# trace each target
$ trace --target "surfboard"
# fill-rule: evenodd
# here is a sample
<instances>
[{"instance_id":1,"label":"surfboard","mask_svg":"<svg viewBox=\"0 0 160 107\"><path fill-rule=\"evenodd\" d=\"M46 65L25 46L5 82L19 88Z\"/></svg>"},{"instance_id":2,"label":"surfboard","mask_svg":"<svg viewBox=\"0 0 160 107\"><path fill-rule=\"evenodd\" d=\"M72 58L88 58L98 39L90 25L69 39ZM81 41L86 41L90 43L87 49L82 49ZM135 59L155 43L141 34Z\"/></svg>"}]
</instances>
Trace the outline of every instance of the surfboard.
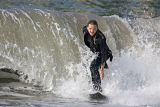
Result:
<instances>
[{"instance_id":1,"label":"surfboard","mask_svg":"<svg viewBox=\"0 0 160 107\"><path fill-rule=\"evenodd\" d=\"M99 92L94 93L90 94L89 93L89 97L90 99L99 100L108 100L108 97Z\"/></svg>"}]
</instances>

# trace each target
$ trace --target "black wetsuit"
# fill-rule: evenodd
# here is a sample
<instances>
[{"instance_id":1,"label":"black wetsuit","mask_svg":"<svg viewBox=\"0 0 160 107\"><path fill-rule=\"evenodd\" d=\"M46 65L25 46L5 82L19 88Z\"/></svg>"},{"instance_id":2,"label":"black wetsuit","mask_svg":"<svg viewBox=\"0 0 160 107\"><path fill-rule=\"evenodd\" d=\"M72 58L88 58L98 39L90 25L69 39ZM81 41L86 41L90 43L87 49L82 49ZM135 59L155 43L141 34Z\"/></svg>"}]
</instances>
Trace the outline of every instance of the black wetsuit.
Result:
<instances>
[{"instance_id":1,"label":"black wetsuit","mask_svg":"<svg viewBox=\"0 0 160 107\"><path fill-rule=\"evenodd\" d=\"M92 78L93 88L94 90L98 91L102 91L101 85L101 81L99 73L99 69L104 62L105 64L105 68L109 68L108 67L106 63L107 59L108 60L109 57L111 62L113 57L112 54L112 52L111 51L106 43L106 39L103 33L99 30L96 30L98 31L94 34L96 35L91 36L88 32L86 28L86 26L84 26L83 29L84 37L84 41L87 47L91 48L90 49L93 53L97 53L99 55L91 62L90 69ZM94 38L96 39L93 39Z\"/></svg>"}]
</instances>

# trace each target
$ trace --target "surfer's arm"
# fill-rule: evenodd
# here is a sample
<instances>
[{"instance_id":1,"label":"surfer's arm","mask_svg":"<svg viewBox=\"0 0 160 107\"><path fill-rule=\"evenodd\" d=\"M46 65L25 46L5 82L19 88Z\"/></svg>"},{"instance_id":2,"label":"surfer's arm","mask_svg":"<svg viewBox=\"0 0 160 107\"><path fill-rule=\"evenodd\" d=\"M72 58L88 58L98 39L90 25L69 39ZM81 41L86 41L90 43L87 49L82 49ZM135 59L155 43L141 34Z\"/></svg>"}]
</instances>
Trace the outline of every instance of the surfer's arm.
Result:
<instances>
[{"instance_id":1,"label":"surfer's arm","mask_svg":"<svg viewBox=\"0 0 160 107\"><path fill-rule=\"evenodd\" d=\"M101 57L101 65L105 62L110 58L110 60L111 62L113 58L112 53L112 52L109 48L106 42L106 39L104 35L100 33L101 37L101 38L99 42L100 49Z\"/></svg>"},{"instance_id":2,"label":"surfer's arm","mask_svg":"<svg viewBox=\"0 0 160 107\"><path fill-rule=\"evenodd\" d=\"M101 66L99 74L100 74L101 81L104 77L104 74L103 69L104 71L105 61Z\"/></svg>"},{"instance_id":3,"label":"surfer's arm","mask_svg":"<svg viewBox=\"0 0 160 107\"><path fill-rule=\"evenodd\" d=\"M82 30L84 34L84 42L87 47L90 48L90 44L88 40L88 32L86 26L84 26Z\"/></svg>"},{"instance_id":4,"label":"surfer's arm","mask_svg":"<svg viewBox=\"0 0 160 107\"><path fill-rule=\"evenodd\" d=\"M105 62L104 62L101 66L100 70L103 71L104 70Z\"/></svg>"}]
</instances>

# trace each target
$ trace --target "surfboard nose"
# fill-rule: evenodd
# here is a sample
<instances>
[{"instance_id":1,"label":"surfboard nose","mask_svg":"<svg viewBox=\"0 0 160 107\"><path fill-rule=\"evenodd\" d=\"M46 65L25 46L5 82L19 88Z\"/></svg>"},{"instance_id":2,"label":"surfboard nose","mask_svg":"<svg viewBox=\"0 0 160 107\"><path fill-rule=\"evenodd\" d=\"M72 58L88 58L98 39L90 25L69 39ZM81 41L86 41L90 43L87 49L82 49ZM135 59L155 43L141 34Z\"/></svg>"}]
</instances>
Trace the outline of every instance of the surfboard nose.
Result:
<instances>
[{"instance_id":1,"label":"surfboard nose","mask_svg":"<svg viewBox=\"0 0 160 107\"><path fill-rule=\"evenodd\" d=\"M89 94L90 99L101 100L108 100L108 97L98 92L97 93L91 94Z\"/></svg>"}]
</instances>

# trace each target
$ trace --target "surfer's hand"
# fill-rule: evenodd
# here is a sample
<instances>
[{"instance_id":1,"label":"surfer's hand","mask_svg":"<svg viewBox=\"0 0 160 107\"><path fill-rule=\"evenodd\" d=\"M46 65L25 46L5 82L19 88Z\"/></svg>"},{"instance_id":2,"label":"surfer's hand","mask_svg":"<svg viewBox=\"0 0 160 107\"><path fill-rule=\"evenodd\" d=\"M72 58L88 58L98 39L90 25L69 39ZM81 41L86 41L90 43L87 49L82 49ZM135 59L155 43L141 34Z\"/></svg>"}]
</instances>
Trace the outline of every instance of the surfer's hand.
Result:
<instances>
[{"instance_id":1,"label":"surfer's hand","mask_svg":"<svg viewBox=\"0 0 160 107\"><path fill-rule=\"evenodd\" d=\"M110 58L110 62L112 62L113 57L111 53L109 56Z\"/></svg>"},{"instance_id":2,"label":"surfer's hand","mask_svg":"<svg viewBox=\"0 0 160 107\"><path fill-rule=\"evenodd\" d=\"M103 70L100 69L100 72L99 72L101 80L103 80L104 76L104 74Z\"/></svg>"}]
</instances>

